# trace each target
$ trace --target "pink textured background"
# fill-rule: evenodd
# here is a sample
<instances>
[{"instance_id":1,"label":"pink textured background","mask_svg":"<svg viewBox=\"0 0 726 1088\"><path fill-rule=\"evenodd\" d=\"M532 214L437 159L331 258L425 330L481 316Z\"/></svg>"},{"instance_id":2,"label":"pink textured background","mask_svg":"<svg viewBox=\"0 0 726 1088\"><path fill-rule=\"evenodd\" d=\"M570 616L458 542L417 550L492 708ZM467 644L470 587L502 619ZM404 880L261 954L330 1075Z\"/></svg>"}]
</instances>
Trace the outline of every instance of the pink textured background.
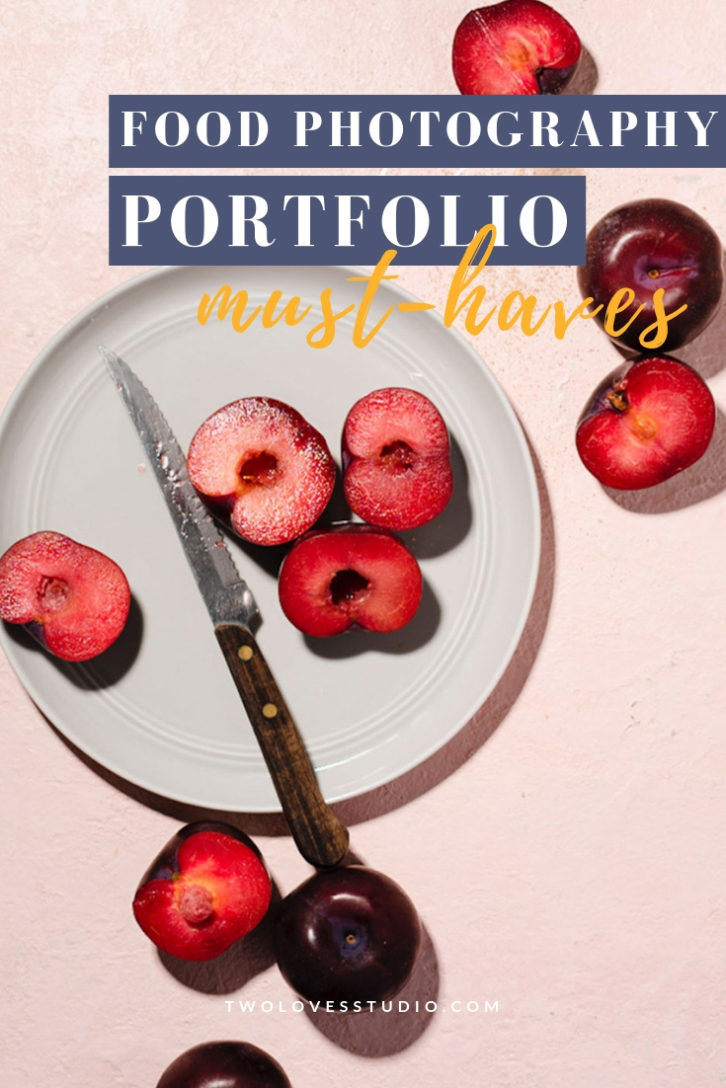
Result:
<instances>
[{"instance_id":1,"label":"pink textured background","mask_svg":"<svg viewBox=\"0 0 726 1088\"><path fill-rule=\"evenodd\" d=\"M443 1082L515 1088L713 1088L726 1082L724 1039L724 806L726 466L722 425L703 464L646 496L614 502L578 464L572 430L583 401L619 356L594 326L583 323L563 341L490 332L475 341L519 411L539 462L544 519L542 570L533 612L515 659L488 705L441 754L388 788L340 806L358 855L401 881L420 908L430 939L407 997L499 1001L499 1013L384 1016L328 1020L287 1013L227 1013L225 997L291 1001L260 937L244 961L233 957L205 971L168 969L136 929L128 906L136 881L155 851L194 812L141 795L77 756L35 710L5 661L0 661L2 723L3 1033L7 1084L152 1087L170 1059L195 1042L216 1037L244 1037L273 1052L298 1088L345 1084L433 1088ZM4 293L0 401L4 402L35 355L68 318L132 271L106 266L106 97L109 92L450 93L449 40L469 5L427 0L365 3L119 2L105 8L80 0L5 1L2 17L4 175L0 199ZM724 88L722 0L644 4L559 0L599 69L598 93L710 93ZM589 222L624 199L657 194L689 203L725 237L724 172L603 172L589 175ZM486 278L495 299L517 285L546 298L577 298L573 269L492 269ZM307 871L275 818L248 820L284 893ZM726 314L681 355L707 375L718 403L726 401L723 355ZM401 284L440 303L450 270L401 269Z\"/></svg>"}]
</instances>

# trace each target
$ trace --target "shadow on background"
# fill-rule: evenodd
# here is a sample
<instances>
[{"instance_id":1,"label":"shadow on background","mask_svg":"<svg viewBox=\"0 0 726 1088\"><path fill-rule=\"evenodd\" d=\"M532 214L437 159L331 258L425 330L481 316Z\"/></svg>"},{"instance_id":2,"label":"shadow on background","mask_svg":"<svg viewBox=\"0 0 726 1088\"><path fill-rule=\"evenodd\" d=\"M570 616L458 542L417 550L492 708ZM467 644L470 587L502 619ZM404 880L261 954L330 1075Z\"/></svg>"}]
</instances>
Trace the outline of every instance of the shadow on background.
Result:
<instances>
[{"instance_id":1,"label":"shadow on background","mask_svg":"<svg viewBox=\"0 0 726 1088\"><path fill-rule=\"evenodd\" d=\"M726 293L724 293L719 306L712 320L694 340L673 352L677 358L693 367L706 380L715 376L726 366L726 353L723 348L726 341ZM724 273L726 277L726 257L724 263Z\"/></svg>"},{"instance_id":2,"label":"shadow on background","mask_svg":"<svg viewBox=\"0 0 726 1088\"><path fill-rule=\"evenodd\" d=\"M598 68L593 57L583 44L577 70L571 81L561 93L565 95L588 95L594 93L598 80Z\"/></svg>"}]
</instances>

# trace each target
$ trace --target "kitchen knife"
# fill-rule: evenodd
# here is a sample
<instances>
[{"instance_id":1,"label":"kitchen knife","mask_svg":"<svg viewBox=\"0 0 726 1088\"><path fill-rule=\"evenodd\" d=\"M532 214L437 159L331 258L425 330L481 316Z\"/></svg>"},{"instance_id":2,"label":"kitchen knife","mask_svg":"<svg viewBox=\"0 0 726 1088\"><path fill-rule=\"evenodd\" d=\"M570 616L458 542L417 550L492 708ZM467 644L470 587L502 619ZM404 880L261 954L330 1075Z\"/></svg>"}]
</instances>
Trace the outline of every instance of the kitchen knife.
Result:
<instances>
[{"instance_id":1,"label":"kitchen knife","mask_svg":"<svg viewBox=\"0 0 726 1088\"><path fill-rule=\"evenodd\" d=\"M240 576L223 538L187 476L185 455L156 402L134 372L112 350L98 346L126 406L163 493L179 537L210 616L218 642L238 690L261 749L293 837L302 856L315 867L326 868L338 865L348 850L348 831L323 799L311 763L293 719L251 629L260 616L253 594Z\"/></svg>"}]
</instances>

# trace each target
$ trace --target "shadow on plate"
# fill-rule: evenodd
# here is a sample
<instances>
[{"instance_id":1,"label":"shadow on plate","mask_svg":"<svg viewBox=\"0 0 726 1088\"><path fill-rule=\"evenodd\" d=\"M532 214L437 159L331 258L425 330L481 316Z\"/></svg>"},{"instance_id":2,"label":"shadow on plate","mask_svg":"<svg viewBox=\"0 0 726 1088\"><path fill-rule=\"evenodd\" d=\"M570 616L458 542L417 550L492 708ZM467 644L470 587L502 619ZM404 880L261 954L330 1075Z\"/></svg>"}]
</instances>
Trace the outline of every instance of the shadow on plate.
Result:
<instances>
[{"instance_id":1,"label":"shadow on plate","mask_svg":"<svg viewBox=\"0 0 726 1088\"><path fill-rule=\"evenodd\" d=\"M101 690L117 683L129 669L137 657L141 644L144 625L143 613L136 599L132 594L127 622L116 642L100 655L87 662L67 662L51 654L22 626L15 624L4 624L9 636L18 644L46 655L49 661L75 686L84 690Z\"/></svg>"},{"instance_id":2,"label":"shadow on plate","mask_svg":"<svg viewBox=\"0 0 726 1088\"><path fill-rule=\"evenodd\" d=\"M441 610L437 599L428 582L424 578L421 602L414 618L402 629L382 634L357 628L346 631L340 638L315 638L303 636L307 649L319 657L331 660L347 658L368 652L392 654L404 654L414 651L427 643L435 633L441 620Z\"/></svg>"}]
</instances>

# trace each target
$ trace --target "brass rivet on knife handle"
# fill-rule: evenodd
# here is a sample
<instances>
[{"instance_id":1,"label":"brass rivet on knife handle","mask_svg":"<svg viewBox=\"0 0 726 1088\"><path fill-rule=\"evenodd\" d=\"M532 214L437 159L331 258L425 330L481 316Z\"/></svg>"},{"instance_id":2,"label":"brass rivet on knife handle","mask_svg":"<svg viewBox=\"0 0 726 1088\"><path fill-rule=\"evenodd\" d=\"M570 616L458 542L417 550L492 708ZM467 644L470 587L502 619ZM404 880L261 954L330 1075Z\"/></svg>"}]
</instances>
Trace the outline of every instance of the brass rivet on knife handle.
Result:
<instances>
[{"instance_id":1,"label":"brass rivet on knife handle","mask_svg":"<svg viewBox=\"0 0 726 1088\"><path fill-rule=\"evenodd\" d=\"M311 864L321 869L337 866L347 853L349 837L347 830L322 797L312 765L291 715L255 639L247 629L232 623L215 626L215 633L243 702L275 786L283 810L300 853Z\"/></svg>"}]
</instances>

